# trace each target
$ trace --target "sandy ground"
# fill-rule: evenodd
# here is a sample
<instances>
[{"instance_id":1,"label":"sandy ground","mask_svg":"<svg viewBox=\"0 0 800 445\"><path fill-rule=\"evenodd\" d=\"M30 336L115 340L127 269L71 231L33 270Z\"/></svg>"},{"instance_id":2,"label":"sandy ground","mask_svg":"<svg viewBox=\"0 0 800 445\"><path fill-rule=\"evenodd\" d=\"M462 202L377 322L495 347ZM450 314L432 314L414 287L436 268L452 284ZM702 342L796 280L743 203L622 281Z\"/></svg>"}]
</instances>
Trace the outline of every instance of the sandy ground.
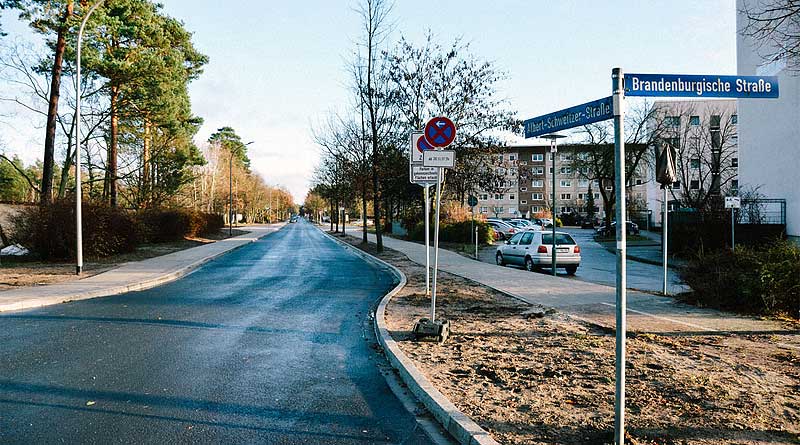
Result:
<instances>
[{"instance_id":1,"label":"sandy ground","mask_svg":"<svg viewBox=\"0 0 800 445\"><path fill-rule=\"evenodd\" d=\"M473 282L445 273L440 274L437 316L452 320L452 335L445 344L412 341L410 330L415 320L428 314L430 301L424 294L424 269L393 250L378 256L400 268L408 278L408 284L387 307L387 325L402 349L441 392L503 444L599 444L613 442L614 402L614 334L557 313L546 313L539 309ZM632 335L627 346L627 406L628 444L800 444L800 351L782 345L800 346L800 332L795 325L793 331L740 336L687 333L680 336Z\"/></svg>"},{"instance_id":2,"label":"sandy ground","mask_svg":"<svg viewBox=\"0 0 800 445\"><path fill-rule=\"evenodd\" d=\"M44 285L76 280L75 262L45 262L22 260L13 257L3 256L0 266L0 292L26 286ZM134 252L103 258L90 258L85 261L83 272L80 278L86 278L110 270L124 263L139 261L163 255L209 243L229 237L226 229L212 236L201 238L188 238L181 241L164 243L140 245ZM246 233L246 231L234 229L233 236L237 236Z\"/></svg>"}]
</instances>

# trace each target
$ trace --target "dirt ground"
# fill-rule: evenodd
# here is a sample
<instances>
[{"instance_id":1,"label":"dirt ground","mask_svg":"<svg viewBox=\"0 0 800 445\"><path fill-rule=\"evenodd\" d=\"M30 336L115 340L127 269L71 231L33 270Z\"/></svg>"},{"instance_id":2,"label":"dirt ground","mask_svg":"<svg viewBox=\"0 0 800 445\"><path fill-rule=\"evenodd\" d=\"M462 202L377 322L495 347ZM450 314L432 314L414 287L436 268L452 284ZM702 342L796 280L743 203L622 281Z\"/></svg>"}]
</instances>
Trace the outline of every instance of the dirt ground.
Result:
<instances>
[{"instance_id":1,"label":"dirt ground","mask_svg":"<svg viewBox=\"0 0 800 445\"><path fill-rule=\"evenodd\" d=\"M410 332L415 320L428 314L430 301L424 294L424 269L401 254L390 250L378 256L403 270L409 283L387 306L387 323L395 341L439 390L497 440L505 444L600 444L613 442L615 334L557 313L549 313L463 278L440 272L437 316L452 320L452 335L445 344L414 341ZM628 359L626 376L628 444L800 444L800 343L800 329L786 332L768 332L740 335L693 333L671 336L630 334L627 349Z\"/></svg>"},{"instance_id":2,"label":"dirt ground","mask_svg":"<svg viewBox=\"0 0 800 445\"><path fill-rule=\"evenodd\" d=\"M0 292L26 286L44 285L76 280L75 262L48 262L34 261L7 256L3 256L0 266ZM141 245L133 252L105 258L87 258L84 264L83 273L80 278L86 278L112 269L124 263L139 261L167 254L224 239L228 237L228 230L226 229L208 237L189 238L174 242ZM237 236L248 232L242 230L234 229L233 236Z\"/></svg>"}]
</instances>

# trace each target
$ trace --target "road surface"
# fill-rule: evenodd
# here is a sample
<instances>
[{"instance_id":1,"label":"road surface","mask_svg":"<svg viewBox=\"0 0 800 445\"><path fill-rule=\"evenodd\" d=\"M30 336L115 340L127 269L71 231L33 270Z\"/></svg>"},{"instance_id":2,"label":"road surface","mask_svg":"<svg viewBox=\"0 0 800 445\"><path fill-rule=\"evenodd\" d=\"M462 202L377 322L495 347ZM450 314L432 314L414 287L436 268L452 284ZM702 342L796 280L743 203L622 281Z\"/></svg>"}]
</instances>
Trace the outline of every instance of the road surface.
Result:
<instances>
[{"instance_id":1,"label":"road surface","mask_svg":"<svg viewBox=\"0 0 800 445\"><path fill-rule=\"evenodd\" d=\"M178 281L151 290L0 315L0 443L221 443L316 444L431 443L414 418L394 395L380 371L386 362L377 350L369 317L370 308L393 284L391 276L350 253L303 221L217 259Z\"/></svg>"}]
</instances>

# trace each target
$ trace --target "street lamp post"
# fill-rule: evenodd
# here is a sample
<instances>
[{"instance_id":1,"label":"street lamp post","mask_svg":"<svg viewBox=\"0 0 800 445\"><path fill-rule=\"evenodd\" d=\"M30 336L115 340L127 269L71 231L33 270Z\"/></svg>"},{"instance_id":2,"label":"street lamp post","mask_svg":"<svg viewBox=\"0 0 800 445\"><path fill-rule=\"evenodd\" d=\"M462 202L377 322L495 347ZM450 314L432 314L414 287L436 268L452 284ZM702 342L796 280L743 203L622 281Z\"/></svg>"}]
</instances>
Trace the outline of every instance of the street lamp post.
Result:
<instances>
[{"instance_id":1,"label":"street lamp post","mask_svg":"<svg viewBox=\"0 0 800 445\"><path fill-rule=\"evenodd\" d=\"M80 275L82 271L83 265L82 233L82 193L80 169L81 165L80 155L81 129L80 121L81 117L80 109L81 91L81 52L83 32L86 24L91 15L105 0L97 0L89 9L86 13L82 21L77 35L76 54L76 99L75 112L76 134L75 154L76 158L75 166L76 186L76 275Z\"/></svg>"},{"instance_id":2,"label":"street lamp post","mask_svg":"<svg viewBox=\"0 0 800 445\"><path fill-rule=\"evenodd\" d=\"M556 196L556 178L555 159L557 151L557 140L567 136L556 134L548 134L540 137L550 140L551 151L552 183L551 200L552 204L551 209L552 225L551 272L553 276L556 276Z\"/></svg>"}]
</instances>

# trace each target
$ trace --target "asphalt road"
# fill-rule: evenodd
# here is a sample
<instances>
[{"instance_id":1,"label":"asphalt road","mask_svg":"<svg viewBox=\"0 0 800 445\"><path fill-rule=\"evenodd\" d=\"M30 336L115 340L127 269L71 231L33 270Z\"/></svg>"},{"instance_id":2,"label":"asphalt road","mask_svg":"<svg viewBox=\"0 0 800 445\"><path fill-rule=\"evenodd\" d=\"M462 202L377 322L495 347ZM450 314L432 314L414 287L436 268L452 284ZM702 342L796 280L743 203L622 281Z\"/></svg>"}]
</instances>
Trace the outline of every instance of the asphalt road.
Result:
<instances>
[{"instance_id":1,"label":"asphalt road","mask_svg":"<svg viewBox=\"0 0 800 445\"><path fill-rule=\"evenodd\" d=\"M386 363L376 349L369 314L371 306L393 285L391 276L350 253L303 221L217 259L177 282L145 291L0 315L0 443L216 443L329 444L431 443L412 416L390 390L380 370Z\"/></svg>"}]
</instances>

